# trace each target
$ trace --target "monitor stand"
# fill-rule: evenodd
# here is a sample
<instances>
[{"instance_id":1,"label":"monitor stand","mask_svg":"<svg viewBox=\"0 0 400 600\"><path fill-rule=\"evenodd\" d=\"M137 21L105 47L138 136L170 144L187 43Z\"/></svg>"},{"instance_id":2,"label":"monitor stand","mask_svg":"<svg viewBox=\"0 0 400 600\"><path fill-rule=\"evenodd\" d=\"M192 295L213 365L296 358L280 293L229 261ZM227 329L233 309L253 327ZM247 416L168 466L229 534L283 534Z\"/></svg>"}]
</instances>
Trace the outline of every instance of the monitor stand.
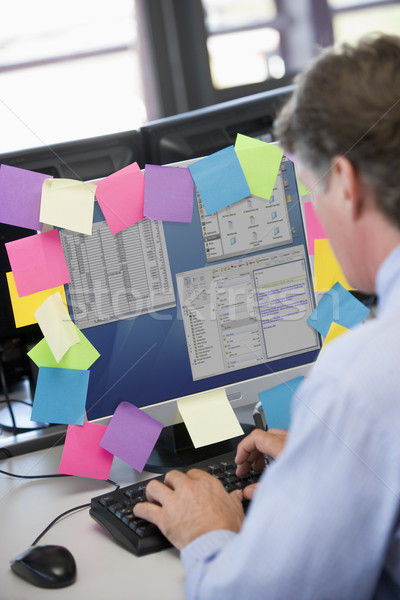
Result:
<instances>
[{"instance_id":1,"label":"monitor stand","mask_svg":"<svg viewBox=\"0 0 400 600\"><path fill-rule=\"evenodd\" d=\"M145 470L154 473L165 473L170 470L176 468L187 468L202 461L211 461L216 457L235 450L239 442L254 429L254 426L246 423L241 425L245 434L240 436L198 448L195 448L192 443L186 427L182 422L176 425L165 427L163 429L157 443L146 464Z\"/></svg>"}]
</instances>

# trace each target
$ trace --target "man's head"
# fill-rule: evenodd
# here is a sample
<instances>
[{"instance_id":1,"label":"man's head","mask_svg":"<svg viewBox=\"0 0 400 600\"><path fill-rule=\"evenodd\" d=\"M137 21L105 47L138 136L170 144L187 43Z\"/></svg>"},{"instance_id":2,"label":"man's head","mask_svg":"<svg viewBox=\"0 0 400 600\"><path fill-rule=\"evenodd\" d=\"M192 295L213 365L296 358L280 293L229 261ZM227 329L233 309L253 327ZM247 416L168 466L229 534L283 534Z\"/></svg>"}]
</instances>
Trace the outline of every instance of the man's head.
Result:
<instances>
[{"instance_id":1,"label":"man's head","mask_svg":"<svg viewBox=\"0 0 400 600\"><path fill-rule=\"evenodd\" d=\"M375 208L377 217L400 233L400 37L380 35L367 37L355 46L345 45L324 51L298 79L294 94L279 116L275 125L276 134L284 149L294 154L299 165L312 175L313 192L316 199L316 208L326 228L334 250L347 275L351 277L360 266L360 261L349 266L349 253L354 253L352 238L360 233L357 250L364 252L370 230L350 227L346 212L358 226L359 217L364 215L367 202ZM351 196L353 202L340 201ZM337 197L337 207L331 207Z\"/></svg>"},{"instance_id":2,"label":"man's head","mask_svg":"<svg viewBox=\"0 0 400 600\"><path fill-rule=\"evenodd\" d=\"M365 38L356 46L344 45L332 48L324 52L312 63L307 71L298 77L296 89L291 99L282 112L275 125L277 137L285 149L295 154L302 163L319 177L322 183L329 175L332 160L336 156L345 156L360 171L374 191L376 199L383 212L400 227L400 54L400 36L370 36Z\"/></svg>"}]
</instances>

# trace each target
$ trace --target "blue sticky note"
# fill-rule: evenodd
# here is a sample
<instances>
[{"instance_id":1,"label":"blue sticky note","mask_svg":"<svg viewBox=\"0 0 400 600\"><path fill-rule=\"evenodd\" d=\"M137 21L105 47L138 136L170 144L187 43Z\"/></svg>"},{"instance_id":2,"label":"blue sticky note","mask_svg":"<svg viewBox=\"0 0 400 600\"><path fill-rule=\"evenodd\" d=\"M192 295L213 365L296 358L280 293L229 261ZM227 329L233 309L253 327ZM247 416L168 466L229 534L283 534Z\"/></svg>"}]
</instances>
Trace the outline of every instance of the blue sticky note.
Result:
<instances>
[{"instance_id":1,"label":"blue sticky note","mask_svg":"<svg viewBox=\"0 0 400 600\"><path fill-rule=\"evenodd\" d=\"M49 423L82 425L84 421L84 415L90 371L84 370L44 367L40 367L39 370L31 418L33 421Z\"/></svg>"},{"instance_id":2,"label":"blue sticky note","mask_svg":"<svg viewBox=\"0 0 400 600\"><path fill-rule=\"evenodd\" d=\"M301 376L293 379L260 393L259 396L267 423L268 429L275 428L284 429L289 430L291 418L291 408L292 400L298 388L305 378Z\"/></svg>"},{"instance_id":3,"label":"blue sticky note","mask_svg":"<svg viewBox=\"0 0 400 600\"><path fill-rule=\"evenodd\" d=\"M202 201L206 214L208 215L220 210L251 195L250 190L237 155L233 146L230 146L190 165L189 169Z\"/></svg>"},{"instance_id":4,"label":"blue sticky note","mask_svg":"<svg viewBox=\"0 0 400 600\"><path fill-rule=\"evenodd\" d=\"M308 319L308 323L322 335L326 337L333 321L348 329L350 329L363 321L370 311L365 305L356 298L338 282L322 297L322 298L313 312Z\"/></svg>"}]
</instances>

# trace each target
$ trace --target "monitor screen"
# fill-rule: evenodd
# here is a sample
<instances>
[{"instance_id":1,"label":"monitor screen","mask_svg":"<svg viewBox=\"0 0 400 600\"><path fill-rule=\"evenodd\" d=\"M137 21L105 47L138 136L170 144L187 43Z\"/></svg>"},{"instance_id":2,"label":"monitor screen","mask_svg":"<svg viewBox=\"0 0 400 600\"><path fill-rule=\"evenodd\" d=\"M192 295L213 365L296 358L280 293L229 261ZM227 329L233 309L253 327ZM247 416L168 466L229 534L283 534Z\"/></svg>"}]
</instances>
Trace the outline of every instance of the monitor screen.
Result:
<instances>
[{"instance_id":1,"label":"monitor screen","mask_svg":"<svg viewBox=\"0 0 400 600\"><path fill-rule=\"evenodd\" d=\"M211 215L206 215L200 197L195 193L192 223L164 222L145 219L113 236L98 209L91 237L62 229L60 234L71 277L68 292L74 320L99 352L101 357L91 366L87 404L88 419L97 419L112 415L120 402L127 401L145 408L166 426L178 421L175 399L217 388L225 388L233 406L258 401L257 392L295 376L316 359L320 346L319 335L306 322L315 305L300 200L293 163L284 157L272 196L267 200L251 196Z\"/></svg>"}]
</instances>

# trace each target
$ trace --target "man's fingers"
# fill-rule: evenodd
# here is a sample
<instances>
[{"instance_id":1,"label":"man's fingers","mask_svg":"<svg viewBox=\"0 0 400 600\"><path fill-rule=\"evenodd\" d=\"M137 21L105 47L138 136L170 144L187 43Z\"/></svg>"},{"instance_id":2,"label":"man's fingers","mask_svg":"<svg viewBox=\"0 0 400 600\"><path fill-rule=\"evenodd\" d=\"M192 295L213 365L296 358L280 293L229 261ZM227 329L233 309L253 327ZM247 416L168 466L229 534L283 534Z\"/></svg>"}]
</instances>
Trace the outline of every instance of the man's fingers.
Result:
<instances>
[{"instance_id":1,"label":"man's fingers","mask_svg":"<svg viewBox=\"0 0 400 600\"><path fill-rule=\"evenodd\" d=\"M133 509L133 513L136 517L144 519L156 524L157 524L161 516L161 508L159 505L148 502L140 502L135 505Z\"/></svg>"},{"instance_id":2,"label":"man's fingers","mask_svg":"<svg viewBox=\"0 0 400 600\"><path fill-rule=\"evenodd\" d=\"M246 500L251 500L253 497L256 490L258 484L249 484L251 485L246 486L243 491L243 495Z\"/></svg>"},{"instance_id":3,"label":"man's fingers","mask_svg":"<svg viewBox=\"0 0 400 600\"><path fill-rule=\"evenodd\" d=\"M159 481L154 480L150 480L146 486L146 497L149 502L155 502L162 505L167 495L172 493L171 488L165 485Z\"/></svg>"},{"instance_id":4,"label":"man's fingers","mask_svg":"<svg viewBox=\"0 0 400 600\"><path fill-rule=\"evenodd\" d=\"M176 489L176 487L183 483L186 478L185 474L179 471L175 470L172 470L167 472L164 478L164 481L165 485L172 489Z\"/></svg>"}]
</instances>

